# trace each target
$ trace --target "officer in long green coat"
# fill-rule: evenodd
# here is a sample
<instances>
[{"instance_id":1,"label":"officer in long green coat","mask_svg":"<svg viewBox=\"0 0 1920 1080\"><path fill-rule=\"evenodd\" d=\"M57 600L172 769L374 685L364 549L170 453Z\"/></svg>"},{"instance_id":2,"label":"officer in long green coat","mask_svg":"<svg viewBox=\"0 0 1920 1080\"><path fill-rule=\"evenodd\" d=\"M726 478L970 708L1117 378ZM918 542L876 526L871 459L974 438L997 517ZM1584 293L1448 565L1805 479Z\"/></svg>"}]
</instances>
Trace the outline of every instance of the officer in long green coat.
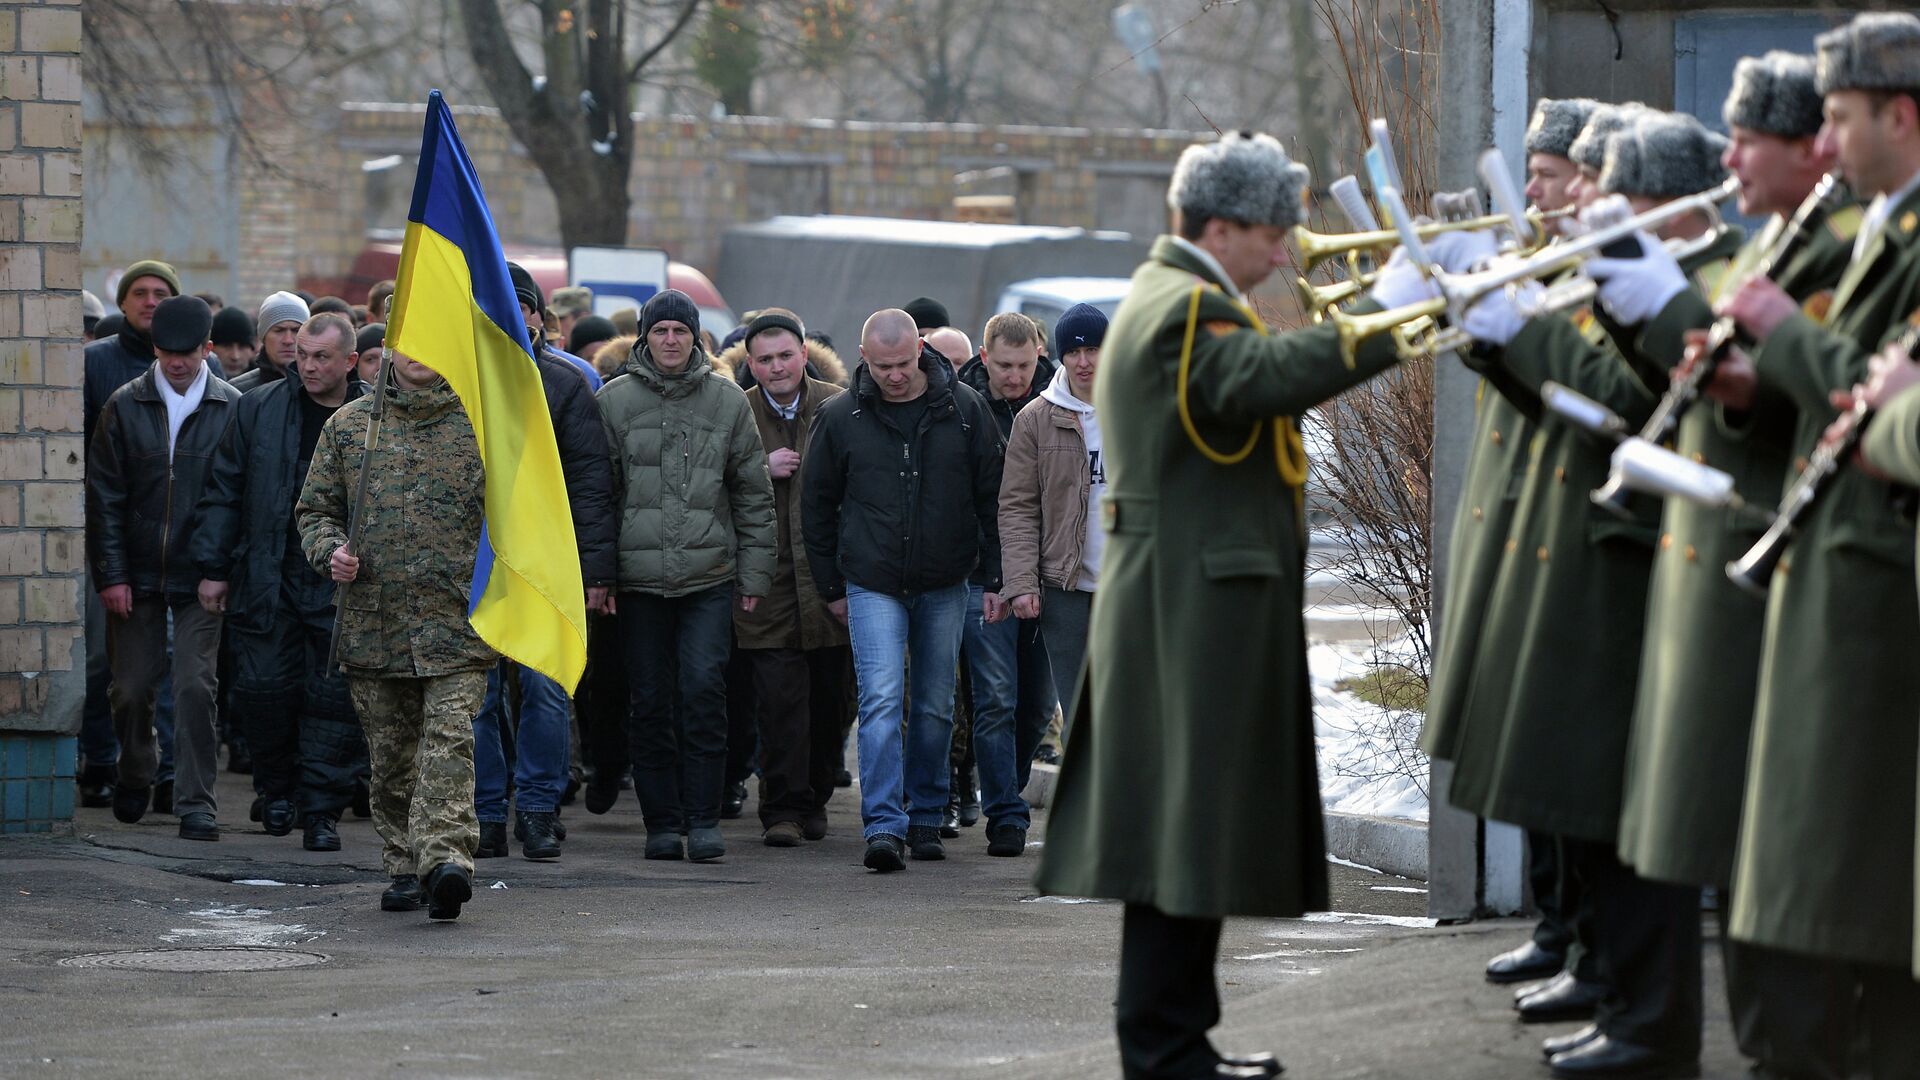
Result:
<instances>
[{"instance_id":1,"label":"officer in long green coat","mask_svg":"<svg viewBox=\"0 0 1920 1080\"><path fill-rule=\"evenodd\" d=\"M1306 464L1295 421L1305 411L1394 364L1395 348L1383 334L1344 358L1331 325L1276 336L1262 325L1242 296L1284 262L1286 232L1301 219L1306 174L1269 135L1232 135L1184 151L1168 192L1175 234L1157 238L1106 336L1096 406L1105 432L1108 491L1102 512L1107 541L1069 753L1064 761L1037 883L1042 892L1126 901L1116 1021L1124 1075L1130 1078L1260 1076L1267 1068L1223 1062L1205 1036L1220 1014L1213 965L1223 916L1291 916L1327 907L1328 893L1303 620ZM1402 259L1375 284L1374 300L1391 305L1425 296L1420 273Z\"/></svg>"},{"instance_id":2,"label":"officer in long green coat","mask_svg":"<svg viewBox=\"0 0 1920 1080\"><path fill-rule=\"evenodd\" d=\"M1722 912L1728 902L1738 830L1760 659L1764 604L1729 580L1723 566L1749 549L1765 527L1759 516L1672 498L1665 503L1649 598L1646 633L1629 745L1619 835L1619 857L1644 878L1721 889ZM1599 301L1632 329L1636 368L1651 392L1665 394L1689 334L1703 334L1715 319L1708 298L1730 291L1778 253L1770 275L1817 320L1845 267L1862 214L1841 185L1838 195L1811 195L1833 162L1831 152L1815 144L1823 120L1811 56L1775 52L1741 60L1723 112L1733 140L1725 160L1741 181L1740 209L1749 216L1771 217L1767 226L1742 248L1715 289L1688 288L1672 259L1659 252L1633 260L1598 260L1587 271L1602 282ZM1823 989L1769 963L1773 951L1729 940L1722 945L1730 1012L1740 1050L1769 1075L1797 1075L1810 1055L1796 1026L1778 1020ZM1734 410L1707 400L1684 412L1677 428L1678 452L1731 474L1746 500L1762 507L1777 502L1789 455L1780 432L1793 424L1791 409Z\"/></svg>"},{"instance_id":3,"label":"officer in long green coat","mask_svg":"<svg viewBox=\"0 0 1920 1080\"><path fill-rule=\"evenodd\" d=\"M1670 1075L1697 1067L1700 1040L1699 891L1644 880L1620 863L1615 853L1625 755L1635 690L1658 504L1635 497L1624 519L1594 505L1589 496L1609 472L1609 445L1552 417L1541 423L1496 586L1469 697L1476 708L1505 708L1503 725L1474 725L1462 742L1450 794L1455 806L1559 836L1566 869L1581 881L1580 945L1597 955L1605 992L1568 974L1519 1004L1523 1020L1570 1018L1593 1008L1594 1027L1546 1046L1556 1076ZM1465 329L1498 349L1498 363L1536 392L1549 380L1569 386L1609 406L1634 428L1645 422L1657 399L1635 374L1616 342L1591 320L1548 316L1520 319L1512 299L1500 294L1470 311ZM1647 112L1607 138L1602 169L1587 187L1628 198L1637 211L1715 186L1726 177L1718 158L1725 142L1688 117ZM1741 238L1731 229L1687 261L1686 272L1708 281L1721 273ZM1710 225L1705 215L1691 214L1666 223L1660 240L1698 240Z\"/></svg>"},{"instance_id":4,"label":"officer in long green coat","mask_svg":"<svg viewBox=\"0 0 1920 1080\"><path fill-rule=\"evenodd\" d=\"M1539 397L1497 366L1480 363L1471 351L1460 358L1482 376L1475 393L1475 426L1460 499L1451 534L1439 608L1439 628L1420 747L1433 759L1452 761L1464 728L1475 720L1466 708L1472 670L1495 579L1529 459L1528 451L1539 416ZM1527 942L1489 960L1485 976L1496 984L1545 978L1561 971L1573 943L1572 892L1559 867L1556 842L1550 833L1528 832L1528 876L1541 917ZM1570 185L1579 173L1568 152L1598 104L1590 99L1543 99L1536 103L1525 137L1528 176L1527 197L1536 209L1553 212L1571 205ZM1495 725L1504 723L1504 709L1489 711Z\"/></svg>"},{"instance_id":5,"label":"officer in long green coat","mask_svg":"<svg viewBox=\"0 0 1920 1080\"><path fill-rule=\"evenodd\" d=\"M1885 842L1914 832L1920 666L1914 663L1920 612L1914 600L1914 525L1898 508L1898 490L1861 470L1842 469L1808 513L1772 580L1734 883L1733 936L1804 957L1804 978L1842 981L1866 1025L1875 1076L1911 1076L1920 1056L1920 986L1911 977L1915 864L1912 846ZM1799 412L1791 453L1810 456L1835 413L1829 398L1864 378L1868 356L1920 305L1920 101L1920 17L1886 13L1865 15L1817 40L1817 74L1828 120L1822 136L1836 148L1840 170L1868 204L1851 262L1836 289L1825 326L1815 324L1784 291L1767 282L1747 282L1724 306L1759 345L1750 361L1761 393L1789 400ZM1842 1071L1852 1012L1822 1022L1836 1048L1825 1067Z\"/></svg>"}]
</instances>

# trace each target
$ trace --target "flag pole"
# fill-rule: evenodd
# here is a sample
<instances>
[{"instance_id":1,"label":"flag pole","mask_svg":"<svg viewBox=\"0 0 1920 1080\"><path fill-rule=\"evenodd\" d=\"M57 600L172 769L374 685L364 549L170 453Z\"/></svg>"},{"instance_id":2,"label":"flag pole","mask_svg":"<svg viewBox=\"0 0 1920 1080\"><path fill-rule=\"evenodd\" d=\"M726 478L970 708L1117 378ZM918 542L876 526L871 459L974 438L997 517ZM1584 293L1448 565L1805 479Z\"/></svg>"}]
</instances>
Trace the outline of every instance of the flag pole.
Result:
<instances>
[{"instance_id":1,"label":"flag pole","mask_svg":"<svg viewBox=\"0 0 1920 1080\"><path fill-rule=\"evenodd\" d=\"M356 558L360 556L360 544L365 528L365 511L369 493L370 469L384 415L394 353L388 342L391 338L383 338L381 370L377 380L374 396L373 414L369 424L349 517L348 538L344 547ZM353 582L341 582L336 589L335 616L331 633L326 668L330 670L337 666L347 594Z\"/></svg>"}]
</instances>

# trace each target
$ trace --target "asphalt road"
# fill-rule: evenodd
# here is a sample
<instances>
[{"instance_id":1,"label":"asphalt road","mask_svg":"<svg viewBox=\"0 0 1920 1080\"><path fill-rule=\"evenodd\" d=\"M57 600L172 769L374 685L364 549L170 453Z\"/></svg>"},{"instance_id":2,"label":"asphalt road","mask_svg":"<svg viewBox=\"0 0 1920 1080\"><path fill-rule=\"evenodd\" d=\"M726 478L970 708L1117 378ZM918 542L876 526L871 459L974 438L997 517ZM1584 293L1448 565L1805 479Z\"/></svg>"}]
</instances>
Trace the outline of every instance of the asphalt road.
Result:
<instances>
[{"instance_id":1,"label":"asphalt road","mask_svg":"<svg viewBox=\"0 0 1920 1080\"><path fill-rule=\"evenodd\" d=\"M178 840L171 816L123 826L103 810L81 810L74 836L0 841L0 1077L403 1075L413 1077L1114 1077L1110 1016L1120 906L1035 898L1030 882L1036 859L988 859L977 827L949 846L950 858L884 877L865 872L851 793L841 792L832 836L797 850L763 848L752 816L726 825L730 856L714 865L643 862L638 814L630 793L604 818L570 808L564 858L542 865L514 856L480 863L477 897L454 924L377 910L383 878L370 824L347 819L342 853L316 855L245 825L243 778L222 777L226 835L217 845ZM1514 922L1429 929L1420 884L1332 865L1336 913L1305 920L1230 920L1222 943L1223 1047L1279 1051L1295 1076L1536 1076L1538 1036L1511 1023L1504 991L1479 982L1479 963L1523 932ZM125 962L134 950L238 947L266 950L216 959L312 960L311 967L185 975L87 965ZM1712 1076L1737 1076L1720 1035Z\"/></svg>"}]
</instances>

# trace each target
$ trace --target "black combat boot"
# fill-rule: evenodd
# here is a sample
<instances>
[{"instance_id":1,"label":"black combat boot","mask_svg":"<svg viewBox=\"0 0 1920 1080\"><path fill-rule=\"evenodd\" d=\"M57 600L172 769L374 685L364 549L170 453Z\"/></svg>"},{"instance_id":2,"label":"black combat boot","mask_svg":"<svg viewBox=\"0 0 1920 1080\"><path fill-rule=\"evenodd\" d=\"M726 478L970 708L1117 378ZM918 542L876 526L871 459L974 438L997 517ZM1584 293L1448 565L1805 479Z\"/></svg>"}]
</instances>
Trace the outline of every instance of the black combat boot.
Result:
<instances>
[{"instance_id":1,"label":"black combat boot","mask_svg":"<svg viewBox=\"0 0 1920 1080\"><path fill-rule=\"evenodd\" d=\"M479 823L479 843L474 853L476 859L507 857L510 853L507 836L506 822L483 822Z\"/></svg>"},{"instance_id":2,"label":"black combat boot","mask_svg":"<svg viewBox=\"0 0 1920 1080\"><path fill-rule=\"evenodd\" d=\"M554 835L555 813L519 811L517 815L517 831L521 837L523 858L534 861L549 861L558 859L561 854L560 840Z\"/></svg>"}]
</instances>

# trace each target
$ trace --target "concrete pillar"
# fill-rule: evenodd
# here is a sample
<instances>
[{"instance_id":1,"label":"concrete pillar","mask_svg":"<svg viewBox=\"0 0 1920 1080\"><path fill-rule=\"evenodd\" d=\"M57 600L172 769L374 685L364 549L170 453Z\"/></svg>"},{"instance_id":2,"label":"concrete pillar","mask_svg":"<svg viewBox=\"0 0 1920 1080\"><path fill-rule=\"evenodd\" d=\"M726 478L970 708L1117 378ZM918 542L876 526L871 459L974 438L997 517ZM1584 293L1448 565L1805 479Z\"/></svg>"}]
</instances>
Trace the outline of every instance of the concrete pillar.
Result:
<instances>
[{"instance_id":1,"label":"concrete pillar","mask_svg":"<svg viewBox=\"0 0 1920 1080\"><path fill-rule=\"evenodd\" d=\"M1531 96L1528 88L1534 0L1441 0L1444 40L1438 93L1447 106L1439 112L1436 185L1443 191L1479 185L1475 170L1478 155L1489 145L1498 146L1515 169L1522 167L1522 144ZM1520 834L1510 826L1483 822L1444 803L1451 768L1436 762L1432 773L1429 836L1429 914L1439 919L1462 919L1488 913L1511 913L1523 907L1524 858ZM1454 515L1458 507L1473 424L1476 376L1444 354L1436 360L1432 505L1432 550L1436 616L1447 600L1445 569Z\"/></svg>"},{"instance_id":2,"label":"concrete pillar","mask_svg":"<svg viewBox=\"0 0 1920 1080\"><path fill-rule=\"evenodd\" d=\"M0 833L45 831L73 817L75 745L84 697L83 577L84 451L82 444L80 97L81 12L78 4L0 3L0 310Z\"/></svg>"}]
</instances>

